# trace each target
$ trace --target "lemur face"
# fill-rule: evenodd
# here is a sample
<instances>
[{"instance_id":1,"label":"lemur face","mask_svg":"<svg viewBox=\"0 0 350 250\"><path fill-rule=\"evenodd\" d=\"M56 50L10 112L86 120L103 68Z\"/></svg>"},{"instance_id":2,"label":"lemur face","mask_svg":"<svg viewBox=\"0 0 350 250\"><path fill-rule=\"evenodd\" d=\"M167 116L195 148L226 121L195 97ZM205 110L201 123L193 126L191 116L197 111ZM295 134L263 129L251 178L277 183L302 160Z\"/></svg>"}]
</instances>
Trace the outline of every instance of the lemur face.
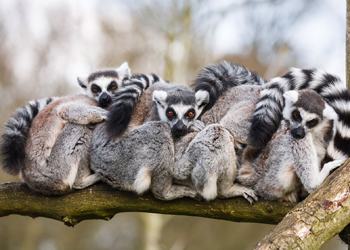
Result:
<instances>
[{"instance_id":1,"label":"lemur face","mask_svg":"<svg viewBox=\"0 0 350 250\"><path fill-rule=\"evenodd\" d=\"M186 134L196 118L200 115L203 109L209 101L209 93L205 91L199 91L196 93L188 87L182 86L179 85L165 90L159 90L153 92L153 100L156 104L159 117L161 121L165 121L170 125L172 134L175 136L180 136Z\"/></svg>"},{"instance_id":2,"label":"lemur face","mask_svg":"<svg viewBox=\"0 0 350 250\"><path fill-rule=\"evenodd\" d=\"M107 107L111 103L113 98L116 94L118 89L123 85L125 81L129 79L131 75L130 73L130 69L127 62L124 62L121 66L116 69L108 69L97 71L92 73L86 77L78 77L78 83L84 90L89 97L93 98L98 102L101 107Z\"/></svg>"},{"instance_id":3,"label":"lemur face","mask_svg":"<svg viewBox=\"0 0 350 250\"><path fill-rule=\"evenodd\" d=\"M305 138L306 134L313 131L320 132L325 128L332 127L329 124L337 119L337 115L333 109L328 105L326 103L319 94L312 90L306 90L296 91L289 91L284 94L286 103L285 107L283 111L283 115L284 119L288 120L290 124L291 134L295 139L300 139Z\"/></svg>"}]
</instances>

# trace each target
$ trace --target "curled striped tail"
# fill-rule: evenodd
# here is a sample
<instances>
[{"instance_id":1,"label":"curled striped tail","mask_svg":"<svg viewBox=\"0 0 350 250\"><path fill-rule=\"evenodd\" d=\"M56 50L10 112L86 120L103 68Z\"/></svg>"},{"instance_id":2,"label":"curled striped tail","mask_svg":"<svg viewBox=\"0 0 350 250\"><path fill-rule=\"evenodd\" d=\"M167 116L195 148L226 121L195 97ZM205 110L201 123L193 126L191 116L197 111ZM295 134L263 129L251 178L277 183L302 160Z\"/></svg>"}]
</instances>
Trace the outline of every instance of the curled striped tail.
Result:
<instances>
[{"instance_id":1,"label":"curled striped tail","mask_svg":"<svg viewBox=\"0 0 350 250\"><path fill-rule=\"evenodd\" d=\"M265 80L262 79L259 75L240 65L225 61L216 64L212 64L200 70L194 82L195 90L203 90L208 91L210 95L209 102L203 111L203 113L213 107L213 106L222 94L231 88L237 86L245 84L254 85L261 85L265 84Z\"/></svg>"},{"instance_id":2,"label":"curled striped tail","mask_svg":"<svg viewBox=\"0 0 350 250\"><path fill-rule=\"evenodd\" d=\"M114 138L122 134L127 128L131 120L135 106L145 90L150 86L155 83L160 82L166 83L167 82L153 74L149 75L140 74L132 77L128 83L122 87L120 89L111 105L109 114L106 122L106 126L107 132L110 137Z\"/></svg>"},{"instance_id":3,"label":"curled striped tail","mask_svg":"<svg viewBox=\"0 0 350 250\"><path fill-rule=\"evenodd\" d=\"M30 128L34 118L37 114L51 102L57 98L45 98L31 101L25 106L17 109L11 117L9 118L4 127L0 141L1 144L0 149L0 153L2 157L3 170L7 173L13 175L18 175L23 164L25 157L25 148Z\"/></svg>"},{"instance_id":4,"label":"curled striped tail","mask_svg":"<svg viewBox=\"0 0 350 250\"><path fill-rule=\"evenodd\" d=\"M336 123L336 135L331 143L335 147L329 147L328 153L335 159L346 158L350 156L350 125L350 93L343 82L338 77L321 70L313 69L305 69L291 68L290 71L281 77L274 78L267 84L267 88L261 92L261 97L253 113L251 120L251 125L248 138L251 145L257 147L264 147L278 129L282 116L282 112L284 105L284 101L283 94L287 91L291 90L310 89L314 90L323 97L328 104L335 110L339 117Z\"/></svg>"}]
</instances>

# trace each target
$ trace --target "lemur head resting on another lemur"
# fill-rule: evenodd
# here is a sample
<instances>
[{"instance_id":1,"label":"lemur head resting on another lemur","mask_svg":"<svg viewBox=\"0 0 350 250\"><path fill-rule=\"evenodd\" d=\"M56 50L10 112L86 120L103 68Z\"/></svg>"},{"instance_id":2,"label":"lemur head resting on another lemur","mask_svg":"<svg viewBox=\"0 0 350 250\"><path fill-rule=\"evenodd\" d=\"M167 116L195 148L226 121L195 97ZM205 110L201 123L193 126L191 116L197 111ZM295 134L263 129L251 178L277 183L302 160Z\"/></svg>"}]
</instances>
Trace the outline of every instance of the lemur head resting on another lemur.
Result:
<instances>
[{"instance_id":1,"label":"lemur head resting on another lemur","mask_svg":"<svg viewBox=\"0 0 350 250\"><path fill-rule=\"evenodd\" d=\"M166 122L170 125L172 134L176 136L180 136L186 134L193 123L199 116L205 107L209 102L209 92L202 90L195 92L189 88L185 86L175 85L163 90L157 90L153 92L152 100L156 102L159 119Z\"/></svg>"},{"instance_id":2,"label":"lemur head resting on another lemur","mask_svg":"<svg viewBox=\"0 0 350 250\"><path fill-rule=\"evenodd\" d=\"M296 139L301 139L305 137L308 132L312 132L317 136L323 135L326 139L327 142L333 137L334 133L333 125L334 120L337 120L338 116L332 107L331 107L324 101L322 97L313 90L306 89L308 90L288 91L283 95L285 99L285 107L283 110L283 118L290 122L291 135Z\"/></svg>"},{"instance_id":3,"label":"lemur head resting on another lemur","mask_svg":"<svg viewBox=\"0 0 350 250\"><path fill-rule=\"evenodd\" d=\"M106 69L93 72L87 76L82 76L77 78L79 84L84 90L88 96L94 99L98 102L101 107L107 107L111 103L113 98L116 94L117 91L124 83L127 80L131 77L130 69L127 62L124 62L122 65L115 69Z\"/></svg>"}]
</instances>

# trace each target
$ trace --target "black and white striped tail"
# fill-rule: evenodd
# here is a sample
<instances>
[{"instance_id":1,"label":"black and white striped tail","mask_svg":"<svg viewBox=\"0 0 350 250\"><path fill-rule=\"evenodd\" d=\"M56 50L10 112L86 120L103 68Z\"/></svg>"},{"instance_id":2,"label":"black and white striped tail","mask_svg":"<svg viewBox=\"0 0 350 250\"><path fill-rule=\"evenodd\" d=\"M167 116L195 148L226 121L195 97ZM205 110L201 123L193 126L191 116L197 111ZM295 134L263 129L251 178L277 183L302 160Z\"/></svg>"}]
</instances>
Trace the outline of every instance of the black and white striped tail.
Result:
<instances>
[{"instance_id":1,"label":"black and white striped tail","mask_svg":"<svg viewBox=\"0 0 350 250\"><path fill-rule=\"evenodd\" d=\"M26 143L28 136L29 131L33 120L36 115L51 102L56 98L45 98L31 101L25 106L17 109L14 113L8 120L5 125L1 136L1 140L0 153L2 157L3 170L7 173L13 175L18 175L23 164L25 156L25 149Z\"/></svg>"},{"instance_id":2,"label":"black and white striped tail","mask_svg":"<svg viewBox=\"0 0 350 250\"><path fill-rule=\"evenodd\" d=\"M336 123L336 133L333 141L334 145L333 149L329 148L328 152L333 159L349 158L350 154L350 93L343 82L338 77L320 70L314 69L305 69L291 68L291 70L281 77L274 78L268 83L267 88L261 92L261 97L252 116L252 125L250 129L249 138L250 144L256 147L264 147L278 128L282 116L282 112L284 105L283 93L289 90L312 89L321 95L331 107L335 110L339 117Z\"/></svg>"},{"instance_id":3,"label":"black and white striped tail","mask_svg":"<svg viewBox=\"0 0 350 250\"><path fill-rule=\"evenodd\" d=\"M107 132L110 137L114 138L122 134L126 129L131 120L133 113L135 107L139 99L145 90L150 86L155 83L160 82L166 83L167 82L153 74L149 75L140 74L134 76L129 80L127 84L120 88L115 97L111 105L109 114L106 122L106 126Z\"/></svg>"},{"instance_id":4,"label":"black and white striped tail","mask_svg":"<svg viewBox=\"0 0 350 250\"><path fill-rule=\"evenodd\" d=\"M208 110L214 105L221 95L225 92L230 88L241 85L245 84L254 85L262 85L266 83L259 75L240 65L225 61L216 64L212 64L200 70L194 82L195 90L203 90L208 91L210 95L209 102L203 111L203 113Z\"/></svg>"}]
</instances>

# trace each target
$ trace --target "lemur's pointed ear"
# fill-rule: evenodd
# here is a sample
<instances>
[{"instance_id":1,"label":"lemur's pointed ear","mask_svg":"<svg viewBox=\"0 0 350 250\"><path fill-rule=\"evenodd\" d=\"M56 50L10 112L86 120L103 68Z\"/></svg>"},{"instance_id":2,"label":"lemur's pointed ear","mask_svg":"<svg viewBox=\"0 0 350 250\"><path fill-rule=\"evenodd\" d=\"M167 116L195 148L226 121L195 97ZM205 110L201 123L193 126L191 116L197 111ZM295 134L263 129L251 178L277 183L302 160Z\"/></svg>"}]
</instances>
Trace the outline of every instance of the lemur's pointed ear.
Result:
<instances>
[{"instance_id":1,"label":"lemur's pointed ear","mask_svg":"<svg viewBox=\"0 0 350 250\"><path fill-rule=\"evenodd\" d=\"M295 90L290 90L292 91L287 91L287 92L283 94L284 98L289 101L293 104L296 102L297 102L298 98L298 92Z\"/></svg>"},{"instance_id":2,"label":"lemur's pointed ear","mask_svg":"<svg viewBox=\"0 0 350 250\"><path fill-rule=\"evenodd\" d=\"M209 102L209 93L207 91L203 90L198 90L200 91L197 91L195 95L196 101L196 102L198 109L203 109Z\"/></svg>"},{"instance_id":3,"label":"lemur's pointed ear","mask_svg":"<svg viewBox=\"0 0 350 250\"><path fill-rule=\"evenodd\" d=\"M330 120L338 120L338 115L333 108L326 103L325 105L325 109L323 111L323 116L329 119Z\"/></svg>"},{"instance_id":4,"label":"lemur's pointed ear","mask_svg":"<svg viewBox=\"0 0 350 250\"><path fill-rule=\"evenodd\" d=\"M118 72L119 76L120 79L129 78L131 77L131 69L129 67L128 62L125 62L115 70Z\"/></svg>"},{"instance_id":5,"label":"lemur's pointed ear","mask_svg":"<svg viewBox=\"0 0 350 250\"><path fill-rule=\"evenodd\" d=\"M160 105L164 108L165 108L166 104L167 93L164 91L160 90L156 90L153 92L152 99L152 100L156 102L156 103Z\"/></svg>"},{"instance_id":6,"label":"lemur's pointed ear","mask_svg":"<svg viewBox=\"0 0 350 250\"><path fill-rule=\"evenodd\" d=\"M88 76L79 76L81 77L77 77L77 80L79 84L83 89L87 89L88 83Z\"/></svg>"}]
</instances>

